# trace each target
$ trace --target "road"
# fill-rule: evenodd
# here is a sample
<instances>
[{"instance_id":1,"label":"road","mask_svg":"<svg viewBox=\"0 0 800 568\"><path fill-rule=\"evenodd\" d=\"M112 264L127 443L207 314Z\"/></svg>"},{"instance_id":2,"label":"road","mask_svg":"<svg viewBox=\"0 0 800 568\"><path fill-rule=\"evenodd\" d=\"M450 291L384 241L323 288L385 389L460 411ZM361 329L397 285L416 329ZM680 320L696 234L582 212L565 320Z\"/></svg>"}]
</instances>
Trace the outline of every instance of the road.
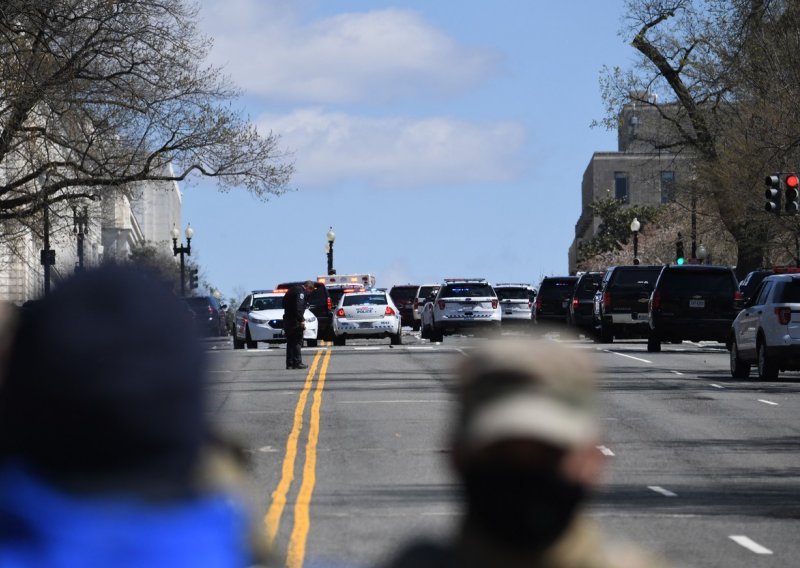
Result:
<instances>
[{"instance_id":1,"label":"road","mask_svg":"<svg viewBox=\"0 0 800 568\"><path fill-rule=\"evenodd\" d=\"M223 342L211 345L213 417L223 428L251 451L256 492L255 511L266 520L268 534L289 566L335 565L372 566L410 538L445 536L455 529L460 511L458 487L448 467L447 434L454 407L450 389L453 365L483 339L451 337L434 346L408 334L402 346L391 347L388 341L354 341L346 346L303 349L309 370L286 370L282 348L233 351ZM726 351L715 344L666 345L661 353L647 353L644 342L622 342L606 345L564 339L592 355L599 370L604 436L598 450L607 456L607 477L587 511L612 535L625 537L664 555L677 566L716 567L794 566L800 556L800 452L800 373L785 373L774 383L731 379Z\"/></svg>"}]
</instances>

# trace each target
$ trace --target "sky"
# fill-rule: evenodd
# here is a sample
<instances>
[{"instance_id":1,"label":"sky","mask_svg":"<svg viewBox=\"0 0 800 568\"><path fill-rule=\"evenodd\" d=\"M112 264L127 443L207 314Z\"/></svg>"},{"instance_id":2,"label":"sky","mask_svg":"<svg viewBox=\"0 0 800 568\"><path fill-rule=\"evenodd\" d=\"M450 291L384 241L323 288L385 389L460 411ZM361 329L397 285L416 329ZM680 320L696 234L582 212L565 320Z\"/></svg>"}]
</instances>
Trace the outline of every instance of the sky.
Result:
<instances>
[{"instance_id":1,"label":"sky","mask_svg":"<svg viewBox=\"0 0 800 568\"><path fill-rule=\"evenodd\" d=\"M330 226L335 231L334 266L338 273L372 273L381 287L407 283L435 283L446 277L481 277L493 282L528 282L536 285L542 276L567 274L567 256L580 210L581 179L594 151L616 151L616 133L589 126L605 114L598 81L602 66L629 66L635 51L621 39L623 0L505 0L371 1L345 0L200 0L200 29L213 41L208 62L221 66L244 94L236 103L262 132L280 135L280 147L290 152L296 170L287 193L263 202L243 189L222 193L206 181L183 187L183 222L193 227L192 258L201 265L201 277L229 298L248 290L270 288L281 281L312 278L327 273L326 234Z\"/></svg>"}]
</instances>

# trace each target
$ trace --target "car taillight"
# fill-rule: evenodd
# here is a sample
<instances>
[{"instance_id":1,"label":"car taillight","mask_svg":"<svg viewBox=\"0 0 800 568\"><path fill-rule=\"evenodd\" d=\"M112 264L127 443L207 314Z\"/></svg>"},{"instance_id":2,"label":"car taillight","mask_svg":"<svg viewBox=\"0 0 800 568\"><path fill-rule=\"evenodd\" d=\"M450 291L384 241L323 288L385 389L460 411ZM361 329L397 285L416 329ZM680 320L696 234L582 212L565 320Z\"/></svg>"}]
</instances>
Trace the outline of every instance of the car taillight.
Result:
<instances>
[{"instance_id":1,"label":"car taillight","mask_svg":"<svg viewBox=\"0 0 800 568\"><path fill-rule=\"evenodd\" d=\"M533 304L534 303L529 300L528 303L528 309L531 309Z\"/></svg>"},{"instance_id":2,"label":"car taillight","mask_svg":"<svg viewBox=\"0 0 800 568\"><path fill-rule=\"evenodd\" d=\"M742 301L744 296L743 296L742 292L737 290L734 295L734 302L738 302Z\"/></svg>"},{"instance_id":3,"label":"car taillight","mask_svg":"<svg viewBox=\"0 0 800 568\"><path fill-rule=\"evenodd\" d=\"M654 291L652 295L650 303L650 309L653 310L659 310L660 308L661 301L660 292L658 291Z\"/></svg>"},{"instance_id":4,"label":"car taillight","mask_svg":"<svg viewBox=\"0 0 800 568\"><path fill-rule=\"evenodd\" d=\"M572 300L572 305L573 309L576 309L578 307L579 303L579 299L576 297L575 296Z\"/></svg>"},{"instance_id":5,"label":"car taillight","mask_svg":"<svg viewBox=\"0 0 800 568\"><path fill-rule=\"evenodd\" d=\"M535 309L537 310L541 310L542 306L542 301L541 297L537 297L535 301Z\"/></svg>"},{"instance_id":6,"label":"car taillight","mask_svg":"<svg viewBox=\"0 0 800 568\"><path fill-rule=\"evenodd\" d=\"M385 310L385 315L387 316L391 316L395 315L396 312L395 311L391 306L387 306Z\"/></svg>"},{"instance_id":7,"label":"car taillight","mask_svg":"<svg viewBox=\"0 0 800 568\"><path fill-rule=\"evenodd\" d=\"M775 313L778 318L779 323L782 325L787 325L791 320L791 308L787 307L779 307L774 309Z\"/></svg>"},{"instance_id":8,"label":"car taillight","mask_svg":"<svg viewBox=\"0 0 800 568\"><path fill-rule=\"evenodd\" d=\"M439 308L440 310L444 310L445 308L445 301L441 300L438 303Z\"/></svg>"},{"instance_id":9,"label":"car taillight","mask_svg":"<svg viewBox=\"0 0 800 568\"><path fill-rule=\"evenodd\" d=\"M330 297L328 297L327 300L327 308L329 311L332 310L332 301Z\"/></svg>"},{"instance_id":10,"label":"car taillight","mask_svg":"<svg viewBox=\"0 0 800 568\"><path fill-rule=\"evenodd\" d=\"M415 298L413 302L413 308L416 310L418 310L419 306L419 302L418 299Z\"/></svg>"},{"instance_id":11,"label":"car taillight","mask_svg":"<svg viewBox=\"0 0 800 568\"><path fill-rule=\"evenodd\" d=\"M491 302L492 306L492 309L497 309L498 305L498 301L497 299L493 299Z\"/></svg>"},{"instance_id":12,"label":"car taillight","mask_svg":"<svg viewBox=\"0 0 800 568\"><path fill-rule=\"evenodd\" d=\"M611 307L611 297L609 293L610 292L604 292L602 298L602 302L603 306L607 309Z\"/></svg>"},{"instance_id":13,"label":"car taillight","mask_svg":"<svg viewBox=\"0 0 800 568\"><path fill-rule=\"evenodd\" d=\"M340 308L336 313L337 316L340 317L345 317L345 312L343 308Z\"/></svg>"}]
</instances>

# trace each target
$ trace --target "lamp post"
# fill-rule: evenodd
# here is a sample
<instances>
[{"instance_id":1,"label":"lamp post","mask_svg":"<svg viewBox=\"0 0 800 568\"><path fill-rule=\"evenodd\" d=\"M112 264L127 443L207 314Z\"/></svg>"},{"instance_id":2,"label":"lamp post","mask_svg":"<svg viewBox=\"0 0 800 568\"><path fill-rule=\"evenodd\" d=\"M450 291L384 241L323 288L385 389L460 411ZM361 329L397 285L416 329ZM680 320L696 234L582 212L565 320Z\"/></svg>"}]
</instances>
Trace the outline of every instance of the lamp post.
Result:
<instances>
[{"instance_id":1,"label":"lamp post","mask_svg":"<svg viewBox=\"0 0 800 568\"><path fill-rule=\"evenodd\" d=\"M639 265L640 262L638 256L638 233L640 229L641 225L637 218L636 217L631 221L630 228L633 234L633 265Z\"/></svg>"},{"instance_id":2,"label":"lamp post","mask_svg":"<svg viewBox=\"0 0 800 568\"><path fill-rule=\"evenodd\" d=\"M43 213L43 248L40 252L40 262L43 267L44 285L44 295L47 296L50 291L51 268L55 263L55 250L50 249L50 245L49 202L47 192L47 187L49 180L49 173L45 173L38 177L39 184L41 188L41 193Z\"/></svg>"},{"instance_id":3,"label":"lamp post","mask_svg":"<svg viewBox=\"0 0 800 568\"><path fill-rule=\"evenodd\" d=\"M78 206L73 206L73 234L75 234L77 238L77 244L78 264L75 269L75 272L81 272L84 268L84 238L88 233L88 223L89 219L88 212L88 206L84 205L82 212Z\"/></svg>"},{"instance_id":4,"label":"lamp post","mask_svg":"<svg viewBox=\"0 0 800 568\"><path fill-rule=\"evenodd\" d=\"M336 272L333 266L333 246L335 239L335 233L331 226L326 235L328 245L327 248L327 275L335 275Z\"/></svg>"},{"instance_id":5,"label":"lamp post","mask_svg":"<svg viewBox=\"0 0 800 568\"><path fill-rule=\"evenodd\" d=\"M189 224L185 230L186 246L178 246L179 231L175 225L171 231L171 234L173 242L173 250L174 256L180 255L180 272L181 296L185 296L185 266L184 255L191 255L191 240L193 236L193 230Z\"/></svg>"}]
</instances>

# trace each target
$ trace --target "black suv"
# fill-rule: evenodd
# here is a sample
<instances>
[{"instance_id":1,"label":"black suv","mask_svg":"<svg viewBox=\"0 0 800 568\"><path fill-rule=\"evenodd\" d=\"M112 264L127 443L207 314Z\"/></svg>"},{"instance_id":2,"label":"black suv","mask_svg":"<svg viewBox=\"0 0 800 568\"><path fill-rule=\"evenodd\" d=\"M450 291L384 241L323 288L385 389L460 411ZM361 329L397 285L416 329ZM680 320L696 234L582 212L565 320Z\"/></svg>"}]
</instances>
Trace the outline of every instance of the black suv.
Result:
<instances>
[{"instance_id":1,"label":"black suv","mask_svg":"<svg viewBox=\"0 0 800 568\"><path fill-rule=\"evenodd\" d=\"M737 314L741 295L738 289L738 282L732 269L727 267L699 265L665 266L654 287L650 301L649 318L648 352L660 352L662 341L679 342L683 340L699 341L708 340L725 343L730 335L731 325Z\"/></svg>"},{"instance_id":2,"label":"black suv","mask_svg":"<svg viewBox=\"0 0 800 568\"><path fill-rule=\"evenodd\" d=\"M227 306L223 305L212 295L207 296L189 297L184 297L183 300L188 306L194 314L194 318L197 328L199 334L203 336L224 336L228 335L227 315Z\"/></svg>"},{"instance_id":3,"label":"black suv","mask_svg":"<svg viewBox=\"0 0 800 568\"><path fill-rule=\"evenodd\" d=\"M550 323L565 324L567 312L578 278L577 276L562 276L560 277L544 277L539 285L532 313L532 318L536 324Z\"/></svg>"},{"instance_id":4,"label":"black suv","mask_svg":"<svg viewBox=\"0 0 800 568\"><path fill-rule=\"evenodd\" d=\"M741 281L739 284L739 289L742 295L742 304L747 303L763 279L774 273L772 269L758 269L748 273Z\"/></svg>"},{"instance_id":5,"label":"black suv","mask_svg":"<svg viewBox=\"0 0 800 568\"><path fill-rule=\"evenodd\" d=\"M600 287L595 296L594 307L594 323L598 340L603 343L612 343L614 338L645 338L649 336L648 315L648 303L652 289L663 267L659 265L644 266L640 265L611 266L605 274Z\"/></svg>"},{"instance_id":6,"label":"black suv","mask_svg":"<svg viewBox=\"0 0 800 568\"><path fill-rule=\"evenodd\" d=\"M418 284L409 284L405 285L396 285L391 288L389 294L400 312L402 326L411 326L415 331L419 328L414 319L413 308L417 293L420 287Z\"/></svg>"},{"instance_id":7,"label":"black suv","mask_svg":"<svg viewBox=\"0 0 800 568\"><path fill-rule=\"evenodd\" d=\"M333 341L332 317L333 307L331 298L324 283L316 282L313 290L306 299L306 303L309 310L314 314L318 321L318 338L324 340ZM302 286L305 281L297 281L293 282L286 282L278 284L275 291L287 291L294 286Z\"/></svg>"},{"instance_id":8,"label":"black suv","mask_svg":"<svg viewBox=\"0 0 800 568\"><path fill-rule=\"evenodd\" d=\"M589 333L594 333L594 297L601 285L604 273L600 272L586 272L579 276L574 290L568 310L567 319L567 324Z\"/></svg>"}]
</instances>

